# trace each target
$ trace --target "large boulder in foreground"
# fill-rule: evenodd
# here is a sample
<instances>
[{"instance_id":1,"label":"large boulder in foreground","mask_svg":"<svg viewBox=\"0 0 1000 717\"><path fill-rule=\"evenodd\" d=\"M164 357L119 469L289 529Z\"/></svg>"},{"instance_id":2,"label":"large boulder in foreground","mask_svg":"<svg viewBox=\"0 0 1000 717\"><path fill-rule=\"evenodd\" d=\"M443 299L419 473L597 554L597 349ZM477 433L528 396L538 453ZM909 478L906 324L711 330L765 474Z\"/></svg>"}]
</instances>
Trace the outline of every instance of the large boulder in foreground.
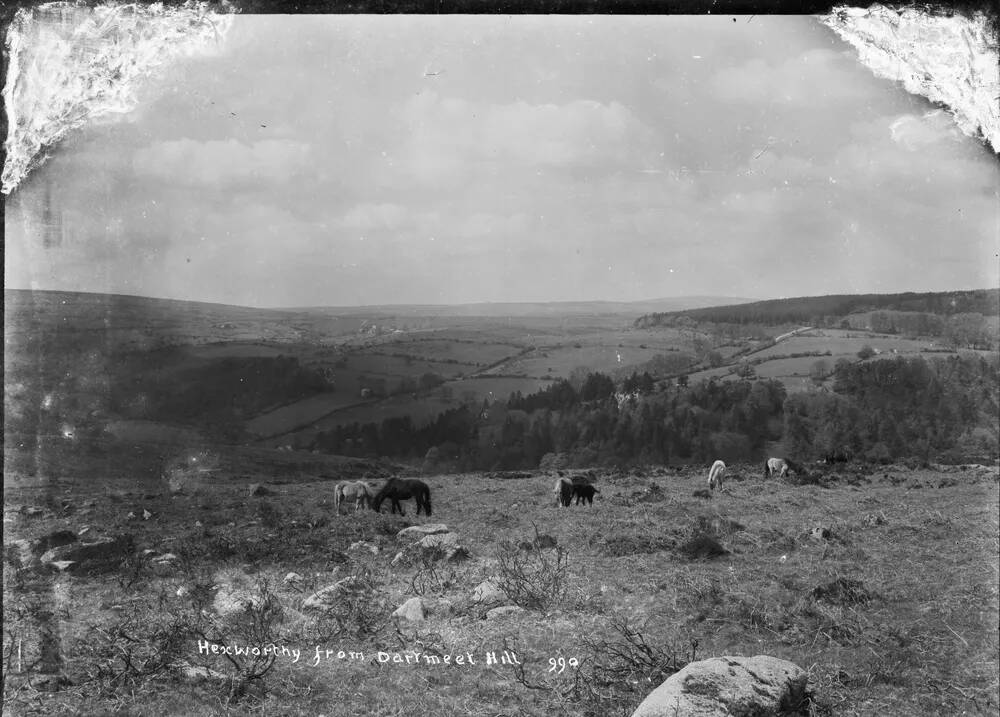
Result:
<instances>
[{"instance_id":1,"label":"large boulder in foreground","mask_svg":"<svg viewBox=\"0 0 1000 717\"><path fill-rule=\"evenodd\" d=\"M806 671L791 662L768 656L751 657L725 656L693 662L669 678L657 688L639 705L632 717L663 717L679 715L686 717L776 717L793 712L805 701L808 678Z\"/></svg>"}]
</instances>

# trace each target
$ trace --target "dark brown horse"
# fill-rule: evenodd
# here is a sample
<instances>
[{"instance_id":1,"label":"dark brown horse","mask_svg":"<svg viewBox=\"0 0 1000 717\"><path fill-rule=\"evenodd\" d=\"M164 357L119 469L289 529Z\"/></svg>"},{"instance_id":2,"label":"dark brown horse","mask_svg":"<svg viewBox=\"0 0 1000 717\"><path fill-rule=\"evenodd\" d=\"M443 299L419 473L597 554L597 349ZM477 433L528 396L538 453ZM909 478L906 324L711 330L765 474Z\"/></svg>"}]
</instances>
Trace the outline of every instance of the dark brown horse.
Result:
<instances>
[{"instance_id":1,"label":"dark brown horse","mask_svg":"<svg viewBox=\"0 0 1000 717\"><path fill-rule=\"evenodd\" d=\"M391 502L391 514L398 512L402 515L406 515L400 502L402 500L415 499L417 506L417 516L424 509L426 515L430 516L432 511L430 489L424 482L416 479L405 479L391 478L374 496L371 500L371 506L376 512L380 512L380 507L383 501L388 498Z\"/></svg>"},{"instance_id":2,"label":"dark brown horse","mask_svg":"<svg viewBox=\"0 0 1000 717\"><path fill-rule=\"evenodd\" d=\"M576 499L576 504L578 505L582 502L592 505L593 501L594 495L600 491L592 485L585 483L575 483L572 487L572 494Z\"/></svg>"}]
</instances>

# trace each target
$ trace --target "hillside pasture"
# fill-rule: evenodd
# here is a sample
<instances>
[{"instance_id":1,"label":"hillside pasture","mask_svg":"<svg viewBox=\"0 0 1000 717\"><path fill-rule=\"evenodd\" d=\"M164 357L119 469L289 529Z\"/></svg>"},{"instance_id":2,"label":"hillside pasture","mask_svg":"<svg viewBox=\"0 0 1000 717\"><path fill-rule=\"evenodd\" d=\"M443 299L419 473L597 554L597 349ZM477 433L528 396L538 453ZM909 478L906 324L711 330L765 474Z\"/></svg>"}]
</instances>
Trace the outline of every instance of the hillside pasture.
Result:
<instances>
[{"instance_id":1,"label":"hillside pasture","mask_svg":"<svg viewBox=\"0 0 1000 717\"><path fill-rule=\"evenodd\" d=\"M478 405L486 400L492 403L496 401L506 402L511 393L519 392L525 395L542 390L551 384L545 379L482 375L457 381L450 381L435 391L440 396L443 392L463 402L474 402Z\"/></svg>"},{"instance_id":2,"label":"hillside pasture","mask_svg":"<svg viewBox=\"0 0 1000 717\"><path fill-rule=\"evenodd\" d=\"M331 413L353 406L373 403L374 399L360 399L357 393L337 392L329 392L315 395L257 416L245 422L246 429L251 433L260 437L281 435L316 422Z\"/></svg>"},{"instance_id":3,"label":"hillside pasture","mask_svg":"<svg viewBox=\"0 0 1000 717\"><path fill-rule=\"evenodd\" d=\"M389 383L406 378L417 379L425 373L434 373L444 377L453 377L470 371L468 365L438 361L432 361L401 356L390 355L377 350L365 350L350 354L348 361L349 370L343 371L337 370L336 375L363 374L376 376L387 379Z\"/></svg>"},{"instance_id":4,"label":"hillside pasture","mask_svg":"<svg viewBox=\"0 0 1000 717\"><path fill-rule=\"evenodd\" d=\"M868 345L882 353L912 354L940 346L931 341L909 339L883 334L861 334L856 331L847 331L826 329L821 331L814 330L802 335L792 337L760 351L752 353L751 357L755 359L799 353L830 352L834 358L845 356L855 356L862 347Z\"/></svg>"},{"instance_id":5,"label":"hillside pasture","mask_svg":"<svg viewBox=\"0 0 1000 717\"><path fill-rule=\"evenodd\" d=\"M664 351L664 349L649 346L627 345L620 346L616 343L597 342L583 340L573 343L565 343L550 347L541 347L524 356L507 362L490 373L519 374L534 377L568 378L574 370L581 369L587 372L599 372L609 374L616 371L642 365Z\"/></svg>"},{"instance_id":6,"label":"hillside pasture","mask_svg":"<svg viewBox=\"0 0 1000 717\"><path fill-rule=\"evenodd\" d=\"M475 339L471 338L467 339L427 338L422 339L396 340L381 346L379 351L389 354L404 354L416 360L427 360L485 367L521 353L524 349L523 345L491 341L485 335L478 335Z\"/></svg>"},{"instance_id":7,"label":"hillside pasture","mask_svg":"<svg viewBox=\"0 0 1000 717\"><path fill-rule=\"evenodd\" d=\"M664 678L690 660L722 655L774 655L809 670L813 715L996 715L998 667L998 479L996 467L928 468L846 466L816 474L815 485L762 479L758 465L732 465L726 490L699 498L706 467L590 473L599 491L593 506L552 506L553 473L424 475L433 495L433 517L377 515L371 511L333 515L331 488L336 480L385 475L387 468L357 460L257 449L208 450L213 468L179 493L170 493L157 455L138 456L129 446L103 445L103 454L50 452L51 467L44 478L19 472L31 461L10 456L5 481L5 542L89 526L96 535L129 534L136 547L179 556L164 566L135 560L105 574L35 573L5 551L4 634L23 648L5 675L5 711L24 715L125 713L137 715L325 714L329 717L368 714L627 716ZM244 694L230 692L237 669L222 655L198 654L198 629L207 630L222 644L273 643L302 650L300 663L283 657ZM393 563L407 542L395 536L406 525L441 522L456 534L470 557L451 564L429 555ZM379 664L377 653L473 654L475 665ZM502 580L499 603L522 603L523 611L483 619L491 605L476 603L472 591L488 577ZM303 605L310 593L347 577L358 587L322 612ZM26 687L52 676L39 661L45 633L57 635L58 672L68 680L44 690ZM389 617L394 608L417 596L443 608L414 623ZM249 600L260 594L273 609L221 615L227 603L219 595ZM222 679L183 679L172 666L177 660L219 672ZM486 651L514 651L523 667L484 664ZM315 647L357 651L363 659L313 659ZM151 653L166 658L164 668L145 675L138 668ZM557 549L524 549L539 533L550 536ZM580 661L560 674L550 671L550 657ZM247 486L264 480L269 493L250 497ZM377 553L349 548L359 540L373 545ZM42 508L31 516L16 506ZM150 520L128 518L147 510ZM125 647L134 663L120 660Z\"/></svg>"},{"instance_id":8,"label":"hillside pasture","mask_svg":"<svg viewBox=\"0 0 1000 717\"><path fill-rule=\"evenodd\" d=\"M209 360L230 357L255 357L259 356L274 357L285 355L295 355L295 346L278 346L255 342L250 343L240 342L222 342L192 346L184 348L184 353L196 359Z\"/></svg>"}]
</instances>

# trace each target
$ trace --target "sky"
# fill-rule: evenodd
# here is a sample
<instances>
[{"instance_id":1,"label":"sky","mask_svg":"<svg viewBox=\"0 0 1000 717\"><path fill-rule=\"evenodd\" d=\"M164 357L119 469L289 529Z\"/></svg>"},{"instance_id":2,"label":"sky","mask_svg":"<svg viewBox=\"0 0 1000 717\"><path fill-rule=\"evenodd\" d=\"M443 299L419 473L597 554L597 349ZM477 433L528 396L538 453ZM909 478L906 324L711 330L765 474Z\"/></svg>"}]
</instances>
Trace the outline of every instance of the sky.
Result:
<instances>
[{"instance_id":1,"label":"sky","mask_svg":"<svg viewBox=\"0 0 1000 717\"><path fill-rule=\"evenodd\" d=\"M814 18L787 16L512 16L270 16L238 16L225 39L214 51L174 62L142 87L136 110L93 122L69 135L6 201L5 287L117 293L263 307L530 301L638 300L699 295L759 298L980 288L1000 285L1000 162L983 144L960 133L948 113L867 71L851 48Z\"/></svg>"}]
</instances>

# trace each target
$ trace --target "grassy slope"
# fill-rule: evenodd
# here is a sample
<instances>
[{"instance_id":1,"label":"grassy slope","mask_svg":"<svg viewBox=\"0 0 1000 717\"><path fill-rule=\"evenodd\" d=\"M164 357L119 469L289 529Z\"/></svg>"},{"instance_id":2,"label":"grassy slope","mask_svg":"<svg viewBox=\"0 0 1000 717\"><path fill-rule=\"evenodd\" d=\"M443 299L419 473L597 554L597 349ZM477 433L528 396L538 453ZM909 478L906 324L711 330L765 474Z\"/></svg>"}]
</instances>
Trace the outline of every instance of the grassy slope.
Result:
<instances>
[{"instance_id":1,"label":"grassy slope","mask_svg":"<svg viewBox=\"0 0 1000 717\"><path fill-rule=\"evenodd\" d=\"M591 694L568 694L573 674L547 675L548 656L579 657L585 671L608 656L587 643L616 637L610 621L617 616L630 617L657 650L672 644L681 655L697 640L697 658L725 654L772 654L807 667L827 715L995 714L997 709L998 503L996 471L936 471L889 467L871 471L841 470L829 476L829 488L762 481L758 466L734 467L727 492L707 500L691 495L705 483L702 471L595 476L601 491L593 508L558 509L550 506L552 475L503 480L476 474L431 476L434 518L457 530L474 558L450 571L442 566L438 582L419 583L416 567L390 567L398 527L425 518L392 519L370 513L332 517L330 480L359 475L372 467L333 458L245 449L210 452L215 469L188 487L187 495L170 497L159 469L169 457L106 444L101 452L67 454L57 445L44 452L50 462L27 477L31 458L8 453L5 504L73 503L74 513L29 519L18 515L6 525L5 541L64 527L94 526L98 533L131 532L140 546L181 553L183 568L123 588L113 576L35 578L33 595L53 607L62 629L66 671L79 677L88 666L83 640L87 623L120 620L120 605L164 594L168 615L181 606L174 592L198 573L218 580L226 569L267 575L284 605L296 609L305 595L280 583L294 569L312 585L326 585L353 569L330 559L358 538L384 546L371 565L389 610L413 595L416 584L435 585L456 604L457 614L396 631L389 625L373 636L331 638L323 646L372 652L408 649L479 653L508 644L517 648L535 690L520 686L509 669L324 663L317 667L277 663L261 701L225 708L216 686L149 682L134 697L98 698L79 686L50 695L23 688L8 709L17 714L95 713L118 708L130 714L523 715L627 715L655 684L620 682ZM498 540L531 538L535 529L555 536L569 554L569 590L562 603L502 620L483 621L466 598L475 584L497 571L494 555ZM699 518L723 523L718 536L730 554L710 560L689 561L677 549ZM873 597L863 602L810 598L811 590L840 578L857 580ZM250 499L244 485L268 480L274 495ZM22 635L26 625L5 607L5 633ZM832 538L815 540L807 535L816 525L832 529ZM150 521L126 520L128 511L151 510ZM226 559L210 552L222 544L236 551ZM12 673L6 688L14 691L24 678ZM297 646L311 651L317 640L301 638ZM16 589L5 566L5 592ZM226 672L221 657L210 664Z\"/></svg>"}]
</instances>

